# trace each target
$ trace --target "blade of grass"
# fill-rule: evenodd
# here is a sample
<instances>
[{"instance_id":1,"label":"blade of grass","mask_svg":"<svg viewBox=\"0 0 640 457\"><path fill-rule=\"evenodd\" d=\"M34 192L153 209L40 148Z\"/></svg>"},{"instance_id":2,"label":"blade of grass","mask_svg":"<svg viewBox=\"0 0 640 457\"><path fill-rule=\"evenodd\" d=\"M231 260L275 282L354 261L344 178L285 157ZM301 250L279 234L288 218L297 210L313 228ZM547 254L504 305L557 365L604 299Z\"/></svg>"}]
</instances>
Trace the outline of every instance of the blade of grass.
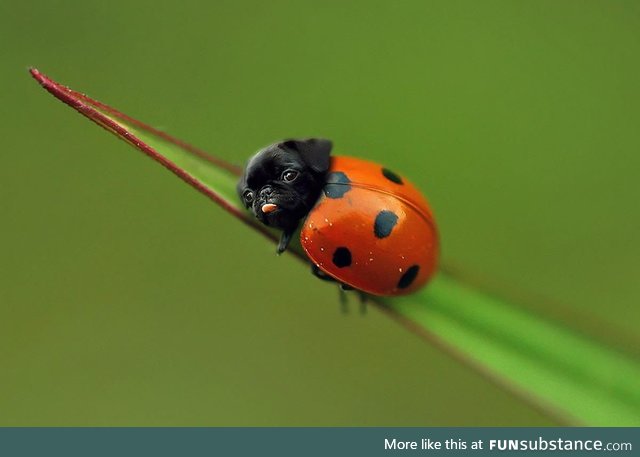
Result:
<instances>
[{"instance_id":1,"label":"blade of grass","mask_svg":"<svg viewBox=\"0 0 640 457\"><path fill-rule=\"evenodd\" d=\"M112 108L71 89L54 82L34 68L29 72L45 89L57 98L73 108L89 119L146 154L219 205L238 219L254 228L269 238L277 239L277 235L254 219L250 217L244 209L234 201L236 176L241 172L240 168L211 156L196 148L150 126L144 124Z\"/></svg>"},{"instance_id":2,"label":"blade of grass","mask_svg":"<svg viewBox=\"0 0 640 457\"><path fill-rule=\"evenodd\" d=\"M595 425L640 425L640 362L593 341L562 325L543 319L441 273L425 289L411 296L389 299L374 298L374 304L382 311L408 328L490 379L564 423ZM31 74L47 91L91 120L148 155L215 202L232 215L272 240L277 240L277 234L261 225L242 208L234 190L239 168L207 154L48 78L35 69L30 69ZM299 247L294 245L292 251L299 259L306 260Z\"/></svg>"},{"instance_id":3,"label":"blade of grass","mask_svg":"<svg viewBox=\"0 0 640 457\"><path fill-rule=\"evenodd\" d=\"M512 389L519 390L521 394L531 396L545 408L557 411L570 422L591 425L640 425L640 366L637 361L590 340L568 328L535 316L514 305L469 287L449 276L441 274L417 297L399 297L387 302L390 309L427 330L431 338L441 345L450 345L470 363L491 377L499 376L498 382L508 381Z\"/></svg>"}]
</instances>

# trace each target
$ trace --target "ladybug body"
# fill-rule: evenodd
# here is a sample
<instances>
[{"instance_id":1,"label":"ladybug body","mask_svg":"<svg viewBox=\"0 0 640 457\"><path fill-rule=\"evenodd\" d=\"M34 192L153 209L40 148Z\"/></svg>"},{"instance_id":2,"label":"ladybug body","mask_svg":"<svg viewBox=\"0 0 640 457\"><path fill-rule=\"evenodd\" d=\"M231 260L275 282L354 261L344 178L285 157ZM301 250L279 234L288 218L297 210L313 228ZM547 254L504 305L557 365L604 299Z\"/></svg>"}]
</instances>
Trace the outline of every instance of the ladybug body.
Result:
<instances>
[{"instance_id":1,"label":"ladybug body","mask_svg":"<svg viewBox=\"0 0 640 457\"><path fill-rule=\"evenodd\" d=\"M360 159L339 156L332 158L325 185L317 202L304 221L300 234L301 245L312 262L325 273L340 282L359 290L376 295L399 295L411 293L425 284L435 270L438 251L437 233L432 213L427 202L421 194L410 182L378 164Z\"/></svg>"},{"instance_id":2,"label":"ladybug body","mask_svg":"<svg viewBox=\"0 0 640 457\"><path fill-rule=\"evenodd\" d=\"M261 223L282 230L277 250L278 254L286 250L293 236L299 228L301 245L314 267L312 272L321 278L338 281L345 289L356 289L366 293L383 296L408 294L422 287L434 273L438 255L438 238L433 214L427 202L417 188L403 177L374 162L342 156L330 157L332 145L328 140L311 138L304 140L286 140L266 147L259 151L249 160L236 186L239 197Z\"/></svg>"}]
</instances>

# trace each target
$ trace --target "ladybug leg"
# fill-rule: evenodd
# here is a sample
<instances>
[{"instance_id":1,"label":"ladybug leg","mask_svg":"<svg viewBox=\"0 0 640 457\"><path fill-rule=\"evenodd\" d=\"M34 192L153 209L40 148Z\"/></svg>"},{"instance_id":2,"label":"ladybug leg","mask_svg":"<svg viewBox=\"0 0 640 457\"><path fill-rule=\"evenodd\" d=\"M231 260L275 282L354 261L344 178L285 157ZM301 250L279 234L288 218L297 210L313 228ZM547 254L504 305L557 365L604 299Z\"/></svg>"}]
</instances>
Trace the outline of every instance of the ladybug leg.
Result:
<instances>
[{"instance_id":1,"label":"ladybug leg","mask_svg":"<svg viewBox=\"0 0 640 457\"><path fill-rule=\"evenodd\" d=\"M367 304L368 300L368 296L365 292L359 291L358 292L358 293L360 301L360 314L362 315L366 315L367 313L367 309L368 305Z\"/></svg>"},{"instance_id":2,"label":"ladybug leg","mask_svg":"<svg viewBox=\"0 0 640 457\"><path fill-rule=\"evenodd\" d=\"M339 290L339 299L342 313L347 315L348 311L348 301L347 292L355 289L348 285L343 283L339 283L338 292ZM324 272L315 264L312 264L312 274L321 280L333 282L337 282L335 279ZM362 314L366 314L366 304L363 303L366 301L366 294L359 291L360 297L361 307L360 309Z\"/></svg>"},{"instance_id":3,"label":"ladybug leg","mask_svg":"<svg viewBox=\"0 0 640 457\"><path fill-rule=\"evenodd\" d=\"M313 264L312 267L312 274L316 277L322 280L326 281L335 282L334 278L328 275L317 266L319 265Z\"/></svg>"},{"instance_id":4,"label":"ladybug leg","mask_svg":"<svg viewBox=\"0 0 640 457\"><path fill-rule=\"evenodd\" d=\"M348 312L348 299L347 292L355 289L353 287L343 283L340 283L339 288L340 301L341 305L341 310L343 314L347 314Z\"/></svg>"},{"instance_id":5,"label":"ladybug leg","mask_svg":"<svg viewBox=\"0 0 640 457\"><path fill-rule=\"evenodd\" d=\"M277 249L277 254L279 255L284 252L287 248L291 240L294 233L295 233L295 229L293 230L286 230L282 232Z\"/></svg>"},{"instance_id":6,"label":"ladybug leg","mask_svg":"<svg viewBox=\"0 0 640 457\"><path fill-rule=\"evenodd\" d=\"M345 290L341 287L338 288L339 294L340 307L342 314L348 314L348 305L347 294Z\"/></svg>"},{"instance_id":7,"label":"ladybug leg","mask_svg":"<svg viewBox=\"0 0 640 457\"><path fill-rule=\"evenodd\" d=\"M341 286L338 287L340 307L342 314L347 314L348 313L346 289ZM328 275L319 268L316 264L312 264L312 274L318 278L324 281L337 282L334 278Z\"/></svg>"}]
</instances>

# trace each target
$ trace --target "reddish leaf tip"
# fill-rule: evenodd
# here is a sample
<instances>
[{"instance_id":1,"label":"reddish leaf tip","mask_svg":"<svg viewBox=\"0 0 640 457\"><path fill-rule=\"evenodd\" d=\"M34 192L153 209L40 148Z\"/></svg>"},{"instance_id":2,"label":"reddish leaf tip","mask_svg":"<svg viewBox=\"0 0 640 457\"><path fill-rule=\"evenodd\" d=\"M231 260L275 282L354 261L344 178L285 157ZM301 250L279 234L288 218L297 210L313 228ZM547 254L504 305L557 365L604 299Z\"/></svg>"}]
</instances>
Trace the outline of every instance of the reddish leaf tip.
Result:
<instances>
[{"instance_id":1,"label":"reddish leaf tip","mask_svg":"<svg viewBox=\"0 0 640 457\"><path fill-rule=\"evenodd\" d=\"M52 93L52 88L59 86L52 80L38 70L34 67L30 67L29 72L34 79L44 88L48 91Z\"/></svg>"},{"instance_id":2,"label":"reddish leaf tip","mask_svg":"<svg viewBox=\"0 0 640 457\"><path fill-rule=\"evenodd\" d=\"M41 84L44 85L48 79L37 69L34 67L29 67L28 71L32 76L35 79Z\"/></svg>"}]
</instances>

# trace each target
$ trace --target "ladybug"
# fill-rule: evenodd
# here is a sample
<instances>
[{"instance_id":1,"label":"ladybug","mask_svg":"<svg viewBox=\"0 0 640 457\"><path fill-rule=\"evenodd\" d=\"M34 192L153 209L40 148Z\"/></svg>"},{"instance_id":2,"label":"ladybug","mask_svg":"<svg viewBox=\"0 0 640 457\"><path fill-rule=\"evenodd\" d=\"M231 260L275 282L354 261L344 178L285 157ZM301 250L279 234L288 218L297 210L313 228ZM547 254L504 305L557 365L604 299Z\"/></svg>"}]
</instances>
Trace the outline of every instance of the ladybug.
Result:
<instances>
[{"instance_id":1,"label":"ladybug","mask_svg":"<svg viewBox=\"0 0 640 457\"><path fill-rule=\"evenodd\" d=\"M265 225L282 230L277 252L282 253L287 247L294 234L300 229L300 244L311 261L315 276L337 281L346 289L355 289L365 293L382 296L404 295L415 291L425 284L435 272L439 248L437 230L432 212L425 198L407 179L376 163L351 157L331 156L332 142L322 139L288 140L273 144L259 151L249 160L237 185L237 191L244 204Z\"/></svg>"}]
</instances>

